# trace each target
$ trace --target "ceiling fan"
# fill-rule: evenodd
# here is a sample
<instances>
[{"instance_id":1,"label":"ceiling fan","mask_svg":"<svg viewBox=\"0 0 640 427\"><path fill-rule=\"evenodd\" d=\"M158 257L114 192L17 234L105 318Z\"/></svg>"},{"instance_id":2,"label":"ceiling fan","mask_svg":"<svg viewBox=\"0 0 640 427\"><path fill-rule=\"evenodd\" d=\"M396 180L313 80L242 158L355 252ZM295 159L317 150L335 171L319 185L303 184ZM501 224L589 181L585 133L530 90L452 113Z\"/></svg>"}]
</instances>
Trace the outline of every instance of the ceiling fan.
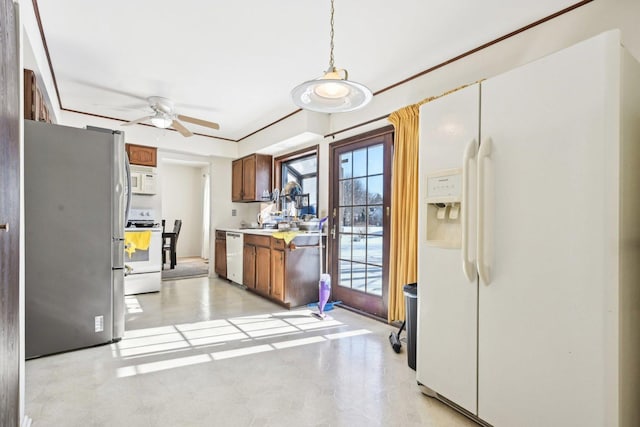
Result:
<instances>
[{"instance_id":1,"label":"ceiling fan","mask_svg":"<svg viewBox=\"0 0 640 427\"><path fill-rule=\"evenodd\" d=\"M173 127L177 131L184 137L190 137L194 134L186 128L181 122L182 121L218 130L220 126L216 123L201 119L175 113L174 104L170 99L158 96L152 96L147 98L150 107L155 114L124 123L123 126L133 125L139 123L150 122L153 126L164 129L169 127Z\"/></svg>"}]
</instances>

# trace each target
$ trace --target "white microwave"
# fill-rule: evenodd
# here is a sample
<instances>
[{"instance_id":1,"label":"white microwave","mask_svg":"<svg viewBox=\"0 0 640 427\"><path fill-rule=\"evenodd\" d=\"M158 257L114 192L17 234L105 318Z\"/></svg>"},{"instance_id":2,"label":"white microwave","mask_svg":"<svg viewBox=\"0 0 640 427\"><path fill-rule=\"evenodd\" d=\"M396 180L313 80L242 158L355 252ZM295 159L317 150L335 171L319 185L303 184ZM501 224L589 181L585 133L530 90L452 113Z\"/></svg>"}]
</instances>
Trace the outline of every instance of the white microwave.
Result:
<instances>
[{"instance_id":1,"label":"white microwave","mask_svg":"<svg viewBox=\"0 0 640 427\"><path fill-rule=\"evenodd\" d=\"M143 166L131 165L131 194L138 194L151 195L156 194L157 188L157 181L156 168Z\"/></svg>"}]
</instances>

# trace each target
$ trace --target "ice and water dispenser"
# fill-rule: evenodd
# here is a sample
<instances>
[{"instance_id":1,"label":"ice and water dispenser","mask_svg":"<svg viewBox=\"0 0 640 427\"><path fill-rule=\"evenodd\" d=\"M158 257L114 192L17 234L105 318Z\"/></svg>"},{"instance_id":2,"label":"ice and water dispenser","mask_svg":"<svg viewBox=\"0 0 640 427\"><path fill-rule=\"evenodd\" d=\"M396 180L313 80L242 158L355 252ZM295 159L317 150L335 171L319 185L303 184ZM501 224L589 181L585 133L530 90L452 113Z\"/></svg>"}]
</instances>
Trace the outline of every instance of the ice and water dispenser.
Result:
<instances>
[{"instance_id":1,"label":"ice and water dispenser","mask_svg":"<svg viewBox=\"0 0 640 427\"><path fill-rule=\"evenodd\" d=\"M427 204L426 237L428 245L446 248L460 248L462 235L462 213L461 209L463 180L462 175L462 169L451 169L434 173L427 175L427 191L426 200Z\"/></svg>"}]
</instances>

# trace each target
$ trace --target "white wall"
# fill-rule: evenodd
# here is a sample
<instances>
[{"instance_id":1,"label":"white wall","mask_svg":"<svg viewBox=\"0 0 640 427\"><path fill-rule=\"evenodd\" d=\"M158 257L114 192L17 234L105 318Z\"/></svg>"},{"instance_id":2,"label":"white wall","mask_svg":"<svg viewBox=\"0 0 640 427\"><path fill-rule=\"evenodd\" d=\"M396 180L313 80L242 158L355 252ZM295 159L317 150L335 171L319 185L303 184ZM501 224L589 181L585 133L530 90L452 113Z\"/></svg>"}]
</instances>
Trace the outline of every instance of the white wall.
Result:
<instances>
[{"instance_id":1,"label":"white wall","mask_svg":"<svg viewBox=\"0 0 640 427\"><path fill-rule=\"evenodd\" d=\"M201 256L203 228L203 217L202 213L203 203L203 180L201 167L174 164L163 162L160 178L162 185L161 201L162 205L162 218L166 220L166 231L172 230L175 219L182 219L182 226L178 240L177 251L177 257Z\"/></svg>"}]
</instances>

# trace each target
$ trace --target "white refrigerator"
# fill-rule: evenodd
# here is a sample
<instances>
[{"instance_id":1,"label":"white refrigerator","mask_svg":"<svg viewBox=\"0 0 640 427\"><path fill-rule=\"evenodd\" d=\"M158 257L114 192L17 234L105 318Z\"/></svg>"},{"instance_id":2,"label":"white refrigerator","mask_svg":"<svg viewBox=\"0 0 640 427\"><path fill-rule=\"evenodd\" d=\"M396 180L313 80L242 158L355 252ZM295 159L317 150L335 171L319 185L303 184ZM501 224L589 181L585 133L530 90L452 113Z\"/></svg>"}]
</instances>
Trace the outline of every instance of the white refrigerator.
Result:
<instances>
[{"instance_id":1,"label":"white refrigerator","mask_svg":"<svg viewBox=\"0 0 640 427\"><path fill-rule=\"evenodd\" d=\"M614 30L423 105L420 111L420 152L418 281L417 380L424 393L437 398L482 423L499 426L640 426L640 66L621 45L619 32Z\"/></svg>"}]
</instances>

